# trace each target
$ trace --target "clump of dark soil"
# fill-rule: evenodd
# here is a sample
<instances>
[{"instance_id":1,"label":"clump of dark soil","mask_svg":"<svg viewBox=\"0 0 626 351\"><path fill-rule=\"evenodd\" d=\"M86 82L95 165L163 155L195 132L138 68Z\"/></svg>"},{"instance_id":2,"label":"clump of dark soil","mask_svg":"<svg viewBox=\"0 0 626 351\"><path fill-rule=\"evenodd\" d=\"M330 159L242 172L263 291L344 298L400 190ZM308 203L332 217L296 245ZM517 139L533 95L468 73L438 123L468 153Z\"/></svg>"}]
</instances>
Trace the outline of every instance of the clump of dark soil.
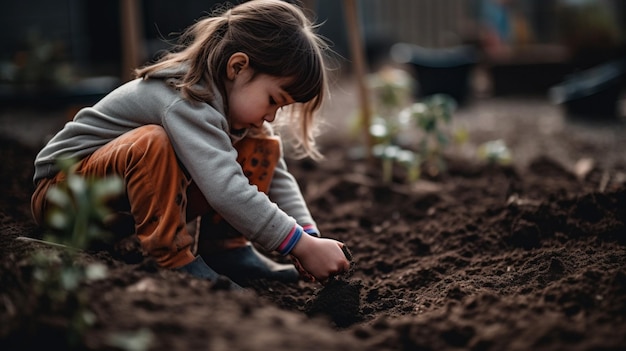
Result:
<instances>
[{"instance_id":1,"label":"clump of dark soil","mask_svg":"<svg viewBox=\"0 0 626 351\"><path fill-rule=\"evenodd\" d=\"M350 281L343 279L336 278L330 280L322 289L318 291L314 297L308 304L306 310L307 314L311 316L321 315L328 316L334 323L337 327L344 328L362 321L360 301L361 287L359 283Z\"/></svg>"}]
</instances>

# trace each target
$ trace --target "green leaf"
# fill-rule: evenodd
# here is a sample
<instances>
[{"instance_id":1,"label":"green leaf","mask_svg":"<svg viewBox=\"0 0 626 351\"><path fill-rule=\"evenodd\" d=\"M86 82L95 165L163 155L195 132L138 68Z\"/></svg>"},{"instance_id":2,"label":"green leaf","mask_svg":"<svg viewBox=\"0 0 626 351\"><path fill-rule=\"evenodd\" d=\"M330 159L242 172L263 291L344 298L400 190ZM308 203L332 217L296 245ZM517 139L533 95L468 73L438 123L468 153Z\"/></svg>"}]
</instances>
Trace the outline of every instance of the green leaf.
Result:
<instances>
[{"instance_id":1,"label":"green leaf","mask_svg":"<svg viewBox=\"0 0 626 351\"><path fill-rule=\"evenodd\" d=\"M107 277L108 271L107 273L107 268L105 265L97 263L93 263L86 266L85 271L85 276L87 280L91 281L103 279Z\"/></svg>"},{"instance_id":2,"label":"green leaf","mask_svg":"<svg viewBox=\"0 0 626 351\"><path fill-rule=\"evenodd\" d=\"M53 186L49 188L46 194L46 198L49 202L58 206L64 208L71 206L72 202L71 198L67 192L61 189L57 186Z\"/></svg>"},{"instance_id":3,"label":"green leaf","mask_svg":"<svg viewBox=\"0 0 626 351\"><path fill-rule=\"evenodd\" d=\"M448 144L449 140L448 136L441 131L438 130L437 133L437 139L439 143L443 146L445 146Z\"/></svg>"}]
</instances>

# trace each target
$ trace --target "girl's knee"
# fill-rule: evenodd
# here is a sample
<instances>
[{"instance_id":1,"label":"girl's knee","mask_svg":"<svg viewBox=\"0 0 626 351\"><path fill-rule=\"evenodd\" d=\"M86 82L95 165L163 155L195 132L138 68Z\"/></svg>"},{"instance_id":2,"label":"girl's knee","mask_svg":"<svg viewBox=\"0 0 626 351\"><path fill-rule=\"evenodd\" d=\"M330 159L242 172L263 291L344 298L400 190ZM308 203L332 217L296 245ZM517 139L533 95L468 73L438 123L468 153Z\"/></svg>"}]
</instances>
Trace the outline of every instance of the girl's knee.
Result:
<instances>
[{"instance_id":1,"label":"girl's knee","mask_svg":"<svg viewBox=\"0 0 626 351\"><path fill-rule=\"evenodd\" d=\"M133 138L133 144L140 147L140 149L146 152L152 153L152 151L156 151L156 154L162 156L170 154L173 155L174 151L169 138L165 130L160 125L148 125L139 127L129 133L128 137Z\"/></svg>"},{"instance_id":2,"label":"girl's knee","mask_svg":"<svg viewBox=\"0 0 626 351\"><path fill-rule=\"evenodd\" d=\"M141 170L140 174L148 174L166 171L174 165L178 165L176 155L165 130L159 125L146 125L129 131L103 147L83 160L80 167L77 171L81 173L104 176L107 172L125 175L130 169Z\"/></svg>"},{"instance_id":3,"label":"girl's knee","mask_svg":"<svg viewBox=\"0 0 626 351\"><path fill-rule=\"evenodd\" d=\"M130 132L132 138L139 142L143 141L149 143L155 143L158 145L169 144L170 142L169 138L165 130L161 126L157 125L146 125L137 128Z\"/></svg>"}]
</instances>

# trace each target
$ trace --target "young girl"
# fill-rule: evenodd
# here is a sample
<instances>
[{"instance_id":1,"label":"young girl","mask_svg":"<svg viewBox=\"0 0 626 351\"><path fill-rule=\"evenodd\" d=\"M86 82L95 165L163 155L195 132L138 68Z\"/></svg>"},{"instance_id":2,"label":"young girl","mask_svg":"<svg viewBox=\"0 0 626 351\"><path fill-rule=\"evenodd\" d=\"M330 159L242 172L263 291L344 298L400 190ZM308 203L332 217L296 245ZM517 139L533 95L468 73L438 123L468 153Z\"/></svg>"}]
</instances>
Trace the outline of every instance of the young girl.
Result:
<instances>
[{"instance_id":1,"label":"young girl","mask_svg":"<svg viewBox=\"0 0 626 351\"><path fill-rule=\"evenodd\" d=\"M136 70L138 78L116 89L92 107L83 109L54 136L36 157L34 180L37 186L32 198L33 217L43 226L48 205L45 195L49 188L63 182L66 176L56 168L57 158L68 157L80 160L74 168L77 174L95 178L115 174L126 180L125 206L118 206L118 212L129 211L134 221L134 231L144 255L152 257L162 267L182 270L196 276L212 280L222 273L242 285L254 279L298 280L298 272L293 265L278 264L257 252L248 240L255 242L269 252L274 251L292 257L301 274L323 283L331 276L350 268L342 243L328 238L321 238L294 178L288 173L282 155L282 146L267 122L273 122L278 110L290 111L292 125L297 131L299 149L309 156L318 157L314 142L314 114L319 108L327 91L323 41L313 31L311 24L298 7L279 0L253 0L234 7L220 15L199 20L181 36L180 45L155 63Z\"/></svg>"}]
</instances>

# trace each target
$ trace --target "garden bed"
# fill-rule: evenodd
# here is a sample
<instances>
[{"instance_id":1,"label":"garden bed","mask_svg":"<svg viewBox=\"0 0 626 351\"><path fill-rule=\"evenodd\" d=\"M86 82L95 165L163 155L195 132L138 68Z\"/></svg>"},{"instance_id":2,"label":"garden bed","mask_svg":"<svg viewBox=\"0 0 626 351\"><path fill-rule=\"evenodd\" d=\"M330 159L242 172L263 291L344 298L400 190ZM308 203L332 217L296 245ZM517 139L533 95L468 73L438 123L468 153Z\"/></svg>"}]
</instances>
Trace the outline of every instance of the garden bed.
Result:
<instances>
[{"instance_id":1,"label":"garden bed","mask_svg":"<svg viewBox=\"0 0 626 351\"><path fill-rule=\"evenodd\" d=\"M103 253L79 254L78 264L101 262L109 268L106 277L81 286L92 323L73 338L79 349L104 350L169 350L459 350L622 350L626 348L626 165L623 152L626 146L622 124L605 127L563 127L557 132L548 120L564 122L553 116L537 116L537 111L523 111L530 104L526 101L517 105L495 104L489 113L468 109L457 121L471 124L470 139L479 142L495 136L504 138L517 157L515 164L505 166L485 163L460 152L447 155L448 171L434 178L423 178L413 184L405 184L399 171L393 184L382 184L378 164L349 158L350 138L327 138L321 146L328 159L319 163L291 160L288 165L298 179L323 234L346 242L355 257L348 288L359 293L357 302L321 297L321 285L306 282L290 285L262 282L243 292L228 291L214 284L156 268L151 262L123 263ZM29 215L32 162L37 149L2 137L0 174L5 184L0 200L1 233L0 238L0 350L70 349L68 336L76 327L69 318L77 305L49 303L34 289L32 255L36 250L59 251L36 243L14 240L19 236L40 236ZM587 170L575 161L585 158L595 161Z\"/></svg>"}]
</instances>

